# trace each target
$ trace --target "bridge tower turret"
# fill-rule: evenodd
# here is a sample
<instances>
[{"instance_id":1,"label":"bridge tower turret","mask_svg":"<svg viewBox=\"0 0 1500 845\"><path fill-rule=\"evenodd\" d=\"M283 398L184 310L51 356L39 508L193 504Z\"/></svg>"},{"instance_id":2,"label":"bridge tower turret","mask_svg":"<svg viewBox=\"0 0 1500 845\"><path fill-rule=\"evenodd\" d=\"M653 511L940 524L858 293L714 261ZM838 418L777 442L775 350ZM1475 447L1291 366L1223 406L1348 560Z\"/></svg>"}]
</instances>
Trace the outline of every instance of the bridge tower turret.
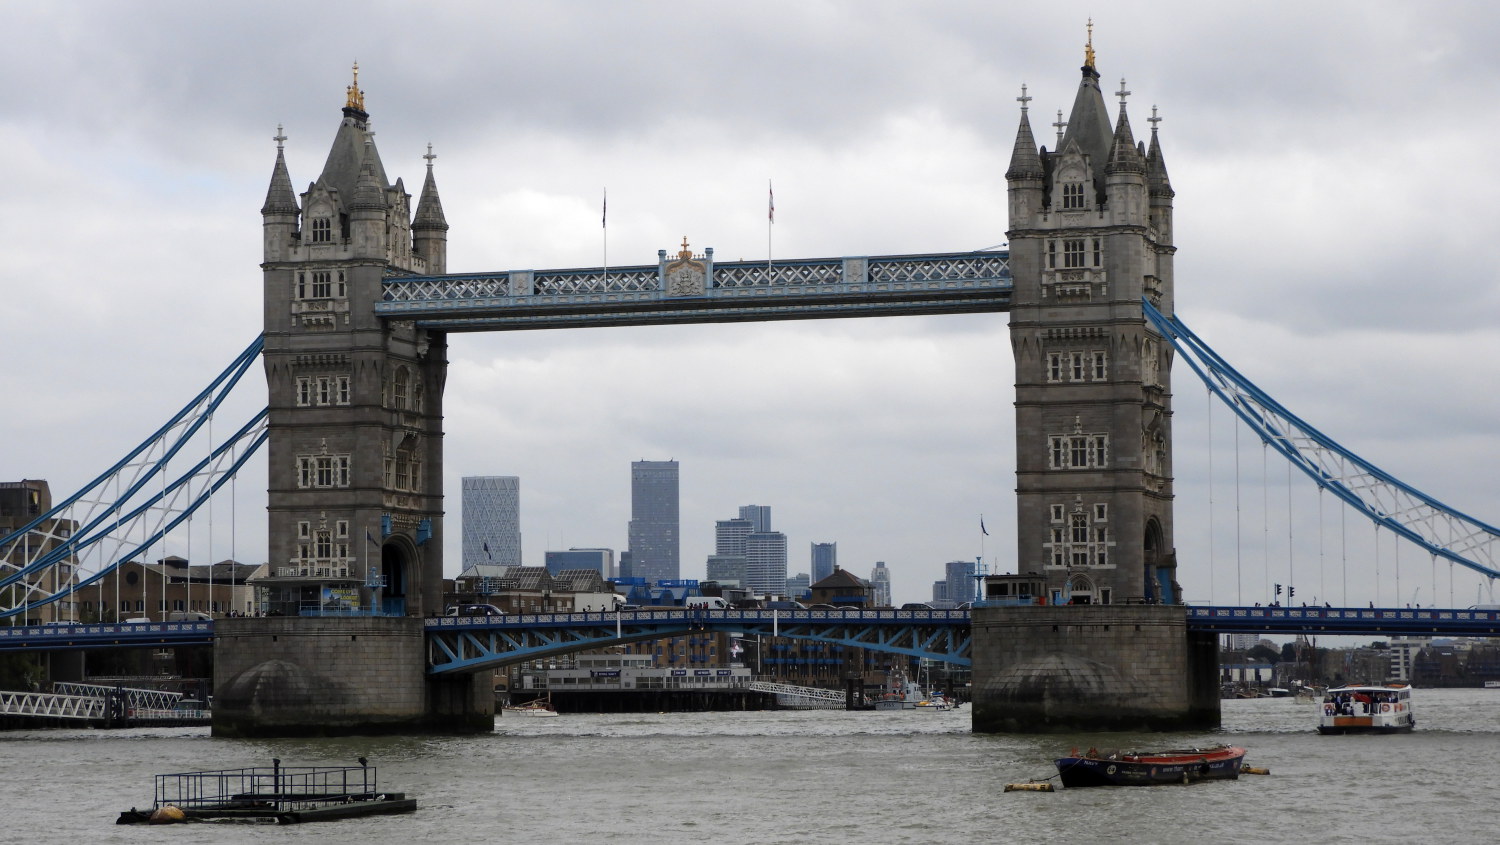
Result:
<instances>
[{"instance_id":1,"label":"bridge tower turret","mask_svg":"<svg viewBox=\"0 0 1500 845\"><path fill-rule=\"evenodd\" d=\"M1171 191L1153 121L1151 152L1134 141L1121 79L1119 115L1112 128L1090 39L1075 100L1056 151L1036 147L1027 113L1028 98L1023 87L1021 123L1007 176L1010 218L1009 235L1014 291L1010 330L1016 365L1018 572L1045 575L1051 603L1180 603L1172 542L1170 362L1167 347L1145 321L1140 302L1144 296L1165 313L1172 310Z\"/></svg>"},{"instance_id":2,"label":"bridge tower turret","mask_svg":"<svg viewBox=\"0 0 1500 845\"><path fill-rule=\"evenodd\" d=\"M270 397L269 482L269 579L272 609L290 616L309 606L420 617L441 610L442 528L441 406L446 370L446 335L374 315L385 275L443 271L447 231L429 157L426 181L415 225L403 181L389 183L369 123L356 67L340 122L321 174L298 199L293 195L279 131L277 158L263 213L264 361Z\"/></svg>"}]
</instances>

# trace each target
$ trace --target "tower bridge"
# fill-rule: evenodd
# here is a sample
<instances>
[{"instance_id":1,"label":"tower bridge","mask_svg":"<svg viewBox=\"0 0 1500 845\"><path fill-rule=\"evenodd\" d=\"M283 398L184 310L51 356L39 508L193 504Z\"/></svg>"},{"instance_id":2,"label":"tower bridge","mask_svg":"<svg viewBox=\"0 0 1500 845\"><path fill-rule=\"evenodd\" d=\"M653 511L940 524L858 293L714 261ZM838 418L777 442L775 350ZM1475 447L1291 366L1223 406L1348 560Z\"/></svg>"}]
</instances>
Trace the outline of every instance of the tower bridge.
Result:
<instances>
[{"instance_id":1,"label":"tower bridge","mask_svg":"<svg viewBox=\"0 0 1500 845\"><path fill-rule=\"evenodd\" d=\"M443 607L443 413L449 332L1007 311L1015 365L1016 571L1037 604L977 608L960 626L951 618L928 635L909 620L900 634L880 620L736 619L737 625L798 625L797 632L911 654L939 649L975 666L975 730L1217 725L1215 631L1374 627L1393 620L1185 607L1173 534L1172 365L1198 343L1175 316L1173 193L1154 113L1148 142L1136 141L1123 79L1112 119L1090 42L1068 120L1055 150L1035 143L1024 86L1007 170L1008 249L756 262L717 262L711 249L660 250L655 265L449 274L448 231L431 153L415 204L401 179L388 179L355 76L322 171L301 195L293 191L280 132L263 216L264 335L202 396L89 489L0 539L2 615L25 614L127 561L206 501L264 440L268 445L269 574L261 581L276 617L216 620L216 733L492 729L490 690L472 671L524 652L538 654L608 638L608 621L541 619L461 625L428 621ZM1197 370L1260 436L1370 518L1492 578L1500 531L1416 495L1292 417L1219 362ZM215 407L257 353L267 376L268 410L145 505L132 504ZM75 571L81 550L109 539L111 550L93 572ZM685 623L673 619L634 620L642 637ZM300 617L303 607L331 607L333 616ZM1424 616L1412 626L1458 623ZM155 527L132 530L155 513Z\"/></svg>"}]
</instances>

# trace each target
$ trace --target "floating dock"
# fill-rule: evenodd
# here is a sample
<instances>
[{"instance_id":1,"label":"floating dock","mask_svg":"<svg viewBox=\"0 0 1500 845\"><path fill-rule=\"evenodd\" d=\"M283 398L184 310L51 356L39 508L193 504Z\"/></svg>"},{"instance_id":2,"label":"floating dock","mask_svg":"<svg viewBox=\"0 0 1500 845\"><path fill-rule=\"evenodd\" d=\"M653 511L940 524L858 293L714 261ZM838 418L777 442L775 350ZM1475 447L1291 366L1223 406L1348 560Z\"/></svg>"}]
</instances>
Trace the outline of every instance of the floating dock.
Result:
<instances>
[{"instance_id":1,"label":"floating dock","mask_svg":"<svg viewBox=\"0 0 1500 845\"><path fill-rule=\"evenodd\" d=\"M380 790L376 768L364 764L347 767L287 767L276 760L271 767L254 767L155 775L155 797L150 810L133 808L120 814L116 824L161 824L165 823L262 820L267 823L290 824L373 815L415 812L416 800L401 793Z\"/></svg>"}]
</instances>

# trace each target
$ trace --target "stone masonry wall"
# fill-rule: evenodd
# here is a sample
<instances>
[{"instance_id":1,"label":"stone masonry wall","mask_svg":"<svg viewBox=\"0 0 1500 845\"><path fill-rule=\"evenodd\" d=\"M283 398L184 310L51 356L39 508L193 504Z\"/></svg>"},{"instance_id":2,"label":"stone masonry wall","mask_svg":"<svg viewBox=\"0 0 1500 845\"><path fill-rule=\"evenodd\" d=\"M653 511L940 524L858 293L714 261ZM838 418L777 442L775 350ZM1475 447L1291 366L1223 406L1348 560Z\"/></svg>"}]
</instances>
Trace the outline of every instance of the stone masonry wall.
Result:
<instances>
[{"instance_id":1,"label":"stone masonry wall","mask_svg":"<svg viewBox=\"0 0 1500 845\"><path fill-rule=\"evenodd\" d=\"M491 702L489 713L472 713L473 719L456 719L454 711L483 707L482 697L472 694L472 676L433 682L427 680L422 619L412 618L313 618L273 617L216 620L213 734L223 736L280 736L476 730L470 723L493 726ZM434 705L446 712L441 721L434 717Z\"/></svg>"},{"instance_id":2,"label":"stone masonry wall","mask_svg":"<svg viewBox=\"0 0 1500 845\"><path fill-rule=\"evenodd\" d=\"M975 608L973 615L974 731L979 732L1038 732L1095 730L1173 730L1218 726L1219 712L1216 698L1207 703L1198 692L1202 660L1190 657L1185 610L1180 606L1122 605Z\"/></svg>"}]
</instances>

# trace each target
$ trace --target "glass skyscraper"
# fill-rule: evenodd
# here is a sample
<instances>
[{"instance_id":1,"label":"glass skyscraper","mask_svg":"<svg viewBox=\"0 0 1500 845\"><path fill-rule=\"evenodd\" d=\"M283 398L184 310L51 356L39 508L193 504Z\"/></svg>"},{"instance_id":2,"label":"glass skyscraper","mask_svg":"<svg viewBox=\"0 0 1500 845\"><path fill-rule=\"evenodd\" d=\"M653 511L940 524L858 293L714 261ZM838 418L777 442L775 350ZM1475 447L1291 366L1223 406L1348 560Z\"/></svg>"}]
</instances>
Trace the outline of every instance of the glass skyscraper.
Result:
<instances>
[{"instance_id":1,"label":"glass skyscraper","mask_svg":"<svg viewBox=\"0 0 1500 845\"><path fill-rule=\"evenodd\" d=\"M678 461L632 461L631 470L631 492L632 514L628 530L631 575L648 579L648 583L680 579L679 477Z\"/></svg>"},{"instance_id":2,"label":"glass skyscraper","mask_svg":"<svg viewBox=\"0 0 1500 845\"><path fill-rule=\"evenodd\" d=\"M521 535L519 527L519 478L515 476L485 476L481 477L462 477L461 484L462 533L462 557L465 570L477 564L522 565Z\"/></svg>"},{"instance_id":3,"label":"glass skyscraper","mask_svg":"<svg viewBox=\"0 0 1500 845\"><path fill-rule=\"evenodd\" d=\"M837 542L827 543L813 542L811 546L811 583L815 584L833 574L837 564Z\"/></svg>"}]
</instances>

